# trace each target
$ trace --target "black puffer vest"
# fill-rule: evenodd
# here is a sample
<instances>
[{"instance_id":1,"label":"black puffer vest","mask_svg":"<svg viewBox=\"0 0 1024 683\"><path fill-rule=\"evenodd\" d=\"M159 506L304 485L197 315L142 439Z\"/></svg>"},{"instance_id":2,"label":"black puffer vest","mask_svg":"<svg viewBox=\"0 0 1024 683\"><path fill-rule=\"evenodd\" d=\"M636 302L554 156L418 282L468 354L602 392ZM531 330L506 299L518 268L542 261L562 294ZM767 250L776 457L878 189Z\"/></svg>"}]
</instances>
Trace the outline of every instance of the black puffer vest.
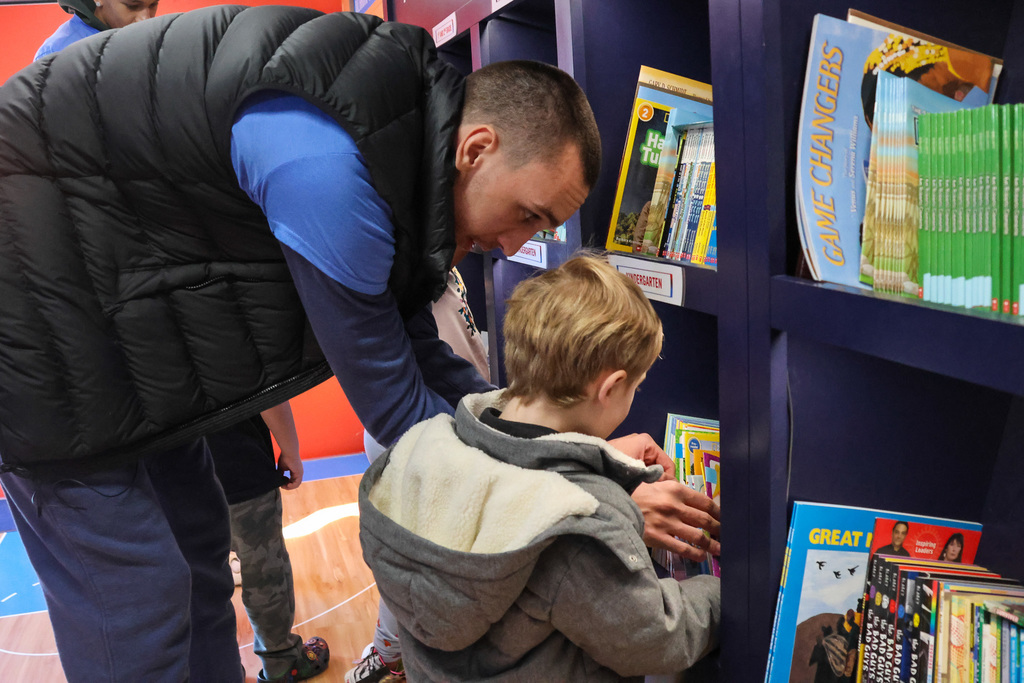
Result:
<instances>
[{"instance_id":1,"label":"black puffer vest","mask_svg":"<svg viewBox=\"0 0 1024 683\"><path fill-rule=\"evenodd\" d=\"M324 14L295 7L218 7L159 18L93 36L29 66L0 87L0 393L0 453L5 469L36 476L59 476L118 464L195 438L286 400L331 375L312 336L278 245L261 211L240 190L230 162L230 130L235 112L247 96L266 88L302 95L331 115L352 135L368 163L376 189L392 208L397 248L389 285L406 316L442 294L454 247L451 200L453 140L461 105L462 77L438 59L426 31L358 14Z\"/></svg>"}]
</instances>

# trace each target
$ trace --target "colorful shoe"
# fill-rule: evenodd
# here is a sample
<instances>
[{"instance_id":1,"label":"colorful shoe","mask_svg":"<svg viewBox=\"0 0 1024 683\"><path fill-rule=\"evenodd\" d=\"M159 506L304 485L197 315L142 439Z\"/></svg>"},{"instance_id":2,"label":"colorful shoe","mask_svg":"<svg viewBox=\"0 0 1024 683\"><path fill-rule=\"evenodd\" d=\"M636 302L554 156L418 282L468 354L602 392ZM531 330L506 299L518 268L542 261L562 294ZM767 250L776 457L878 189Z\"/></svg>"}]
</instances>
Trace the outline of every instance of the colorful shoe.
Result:
<instances>
[{"instance_id":1,"label":"colorful shoe","mask_svg":"<svg viewBox=\"0 0 1024 683\"><path fill-rule=\"evenodd\" d=\"M391 665L386 664L377 651L371 646L369 651L357 665L345 674L345 683L393 683L398 683L405 680L404 672L400 661Z\"/></svg>"},{"instance_id":2,"label":"colorful shoe","mask_svg":"<svg viewBox=\"0 0 1024 683\"><path fill-rule=\"evenodd\" d=\"M273 679L266 678L262 669L256 678L259 683L295 683L315 677L327 669L329 665L330 655L329 646L322 638L314 636L308 639L302 647L302 653L290 670L281 676Z\"/></svg>"}]
</instances>

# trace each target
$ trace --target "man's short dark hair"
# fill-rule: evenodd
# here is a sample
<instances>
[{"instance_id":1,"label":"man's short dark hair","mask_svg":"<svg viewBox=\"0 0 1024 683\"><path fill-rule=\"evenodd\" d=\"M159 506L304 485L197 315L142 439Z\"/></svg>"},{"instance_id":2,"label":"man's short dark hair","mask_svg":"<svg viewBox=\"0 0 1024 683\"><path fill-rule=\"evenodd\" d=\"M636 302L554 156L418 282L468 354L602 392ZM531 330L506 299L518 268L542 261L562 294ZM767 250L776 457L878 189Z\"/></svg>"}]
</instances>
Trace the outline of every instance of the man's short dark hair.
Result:
<instances>
[{"instance_id":1,"label":"man's short dark hair","mask_svg":"<svg viewBox=\"0 0 1024 683\"><path fill-rule=\"evenodd\" d=\"M600 170L601 156L600 136L593 113L585 94L572 77L564 71L540 62L525 60L512 60L489 64L467 76L465 101L461 122L491 124L497 129L513 165L520 166L537 159L546 160L557 158L568 142L579 148L586 186L591 189L596 184Z\"/></svg>"},{"instance_id":2,"label":"man's short dark hair","mask_svg":"<svg viewBox=\"0 0 1024 683\"><path fill-rule=\"evenodd\" d=\"M904 521L900 520L902 521L897 521L893 526L893 531L895 531L896 527L900 525L906 526L905 527L908 531L909 529L909 523L906 521Z\"/></svg>"}]
</instances>

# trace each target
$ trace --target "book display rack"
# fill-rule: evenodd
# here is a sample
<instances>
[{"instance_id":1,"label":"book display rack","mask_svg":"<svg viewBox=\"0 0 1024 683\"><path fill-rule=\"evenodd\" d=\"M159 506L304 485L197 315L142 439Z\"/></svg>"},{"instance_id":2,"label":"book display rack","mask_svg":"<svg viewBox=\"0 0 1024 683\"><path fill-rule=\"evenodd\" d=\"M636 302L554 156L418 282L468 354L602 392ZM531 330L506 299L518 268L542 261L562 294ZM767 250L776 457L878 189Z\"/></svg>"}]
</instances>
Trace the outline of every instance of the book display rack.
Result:
<instances>
[{"instance_id":1,"label":"book display rack","mask_svg":"<svg viewBox=\"0 0 1024 683\"><path fill-rule=\"evenodd\" d=\"M985 311L963 311L863 289L810 281L794 275L801 248L796 216L795 185L799 112L814 14L845 17L850 5L828 0L716 0L706 3L647 0L391 0L388 17L434 30L441 52L464 70L507 58L532 58L554 64L573 74L589 96L602 134L604 160L601 178L577 216L568 223L565 243L545 244L548 268L581 246L604 247L639 68L643 65L713 85L718 245L718 271L683 266L687 285L682 306L654 303L665 325L665 348L621 430L662 434L666 413L706 416L721 424L723 626L720 655L699 678L724 681L761 681L765 671L793 500L912 511L918 514L980 521L985 527L977 562L1004 575L1019 577L1024 561L1024 328L1021 317ZM1024 0L864 2L854 8L1004 60L995 102L1024 102ZM490 254L482 255L492 368L499 369L504 296L535 267Z\"/></svg>"}]
</instances>

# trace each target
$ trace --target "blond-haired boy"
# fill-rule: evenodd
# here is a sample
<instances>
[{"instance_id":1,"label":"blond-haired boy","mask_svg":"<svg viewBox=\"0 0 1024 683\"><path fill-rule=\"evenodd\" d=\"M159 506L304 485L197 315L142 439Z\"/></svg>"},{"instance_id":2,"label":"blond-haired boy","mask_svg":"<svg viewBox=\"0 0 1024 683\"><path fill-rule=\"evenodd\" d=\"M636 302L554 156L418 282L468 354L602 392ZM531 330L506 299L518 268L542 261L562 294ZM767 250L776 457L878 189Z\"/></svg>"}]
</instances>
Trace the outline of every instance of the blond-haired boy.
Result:
<instances>
[{"instance_id":1,"label":"blond-haired boy","mask_svg":"<svg viewBox=\"0 0 1024 683\"><path fill-rule=\"evenodd\" d=\"M639 483L657 481L663 470L621 453L604 440L627 416L636 390L661 350L662 330L658 316L637 286L598 256L580 256L520 284L509 299L505 321L507 390L465 397L453 417L442 415L414 426L366 472L360 487L361 543L382 595L400 621L404 663L409 680L617 681L627 677L684 670L715 646L720 615L719 581L713 577L698 577L682 582L657 577L642 539L643 517L629 494Z\"/></svg>"}]
</instances>

